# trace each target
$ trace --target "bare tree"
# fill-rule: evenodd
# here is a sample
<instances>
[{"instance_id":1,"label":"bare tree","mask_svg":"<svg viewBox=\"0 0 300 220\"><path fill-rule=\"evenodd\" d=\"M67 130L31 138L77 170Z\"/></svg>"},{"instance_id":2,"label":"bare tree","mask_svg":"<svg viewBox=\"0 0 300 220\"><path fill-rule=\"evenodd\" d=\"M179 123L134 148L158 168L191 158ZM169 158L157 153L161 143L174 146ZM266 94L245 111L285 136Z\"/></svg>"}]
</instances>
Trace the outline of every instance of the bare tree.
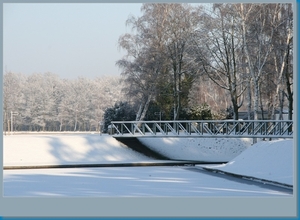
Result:
<instances>
[{"instance_id":1,"label":"bare tree","mask_svg":"<svg viewBox=\"0 0 300 220\"><path fill-rule=\"evenodd\" d=\"M238 109L242 106L243 102L242 95L245 90L245 78L242 71L242 61L240 58L242 47L242 42L238 31L239 27L237 20L237 16L234 12L231 4L214 4L213 8L214 12L209 12L204 18L202 17L200 22L205 29L195 36L194 41L199 61L209 78L217 85L223 89L228 91L234 111L234 119L238 120Z\"/></svg>"},{"instance_id":2,"label":"bare tree","mask_svg":"<svg viewBox=\"0 0 300 220\"><path fill-rule=\"evenodd\" d=\"M282 118L282 114L284 102L284 96L286 95L289 102L289 118L292 119L293 99L293 94L291 86L292 75L289 71L289 63L291 59L292 46L293 32L293 19L292 4L276 4L274 13L276 15L274 19L273 26L276 27L274 35L274 40L273 45L277 49L273 50L272 56L274 65L274 78L276 87L275 90L275 94L272 101L273 105L272 112L272 119L275 115L275 111L279 106L281 110L279 111L280 115L279 118Z\"/></svg>"},{"instance_id":3,"label":"bare tree","mask_svg":"<svg viewBox=\"0 0 300 220\"><path fill-rule=\"evenodd\" d=\"M262 77L265 73L264 69L272 51L273 51L274 47L273 41L276 28L275 22L277 17L278 5L270 4L242 4L235 4L236 11L239 13L240 20L243 39L243 47L248 65L248 69L251 76L251 82L253 83L254 95L254 119L258 119L259 104L260 92L260 84Z\"/></svg>"}]
</instances>

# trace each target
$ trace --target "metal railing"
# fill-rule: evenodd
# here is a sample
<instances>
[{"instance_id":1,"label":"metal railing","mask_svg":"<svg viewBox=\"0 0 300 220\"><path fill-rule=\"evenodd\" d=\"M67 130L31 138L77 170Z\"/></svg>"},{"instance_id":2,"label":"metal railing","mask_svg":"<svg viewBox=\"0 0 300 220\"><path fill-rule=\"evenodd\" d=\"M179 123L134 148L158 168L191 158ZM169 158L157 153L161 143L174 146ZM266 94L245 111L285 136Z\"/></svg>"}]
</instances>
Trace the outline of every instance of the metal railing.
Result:
<instances>
[{"instance_id":1,"label":"metal railing","mask_svg":"<svg viewBox=\"0 0 300 220\"><path fill-rule=\"evenodd\" d=\"M233 137L274 138L293 138L293 120L210 120L194 121L188 120L190 121L112 121L109 129L111 130L108 132L114 136L151 136L156 137L160 136L177 137L189 137L193 136L212 137Z\"/></svg>"}]
</instances>

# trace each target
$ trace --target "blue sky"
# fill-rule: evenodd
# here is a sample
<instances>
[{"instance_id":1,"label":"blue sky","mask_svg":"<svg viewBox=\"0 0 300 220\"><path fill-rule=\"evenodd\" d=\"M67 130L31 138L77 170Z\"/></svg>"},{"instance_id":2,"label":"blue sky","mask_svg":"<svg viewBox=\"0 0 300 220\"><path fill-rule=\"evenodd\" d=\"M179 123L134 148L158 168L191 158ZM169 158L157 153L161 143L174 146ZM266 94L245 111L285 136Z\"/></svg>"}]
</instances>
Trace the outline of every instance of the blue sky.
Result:
<instances>
[{"instance_id":1,"label":"blue sky","mask_svg":"<svg viewBox=\"0 0 300 220\"><path fill-rule=\"evenodd\" d=\"M130 31L129 27L126 28L125 22L129 15L140 16L140 10L141 4L137 3L128 3L124 4L116 3L101 3L95 4L89 3L67 3L63 4L35 3L6 3L3 7L3 66L4 72L11 72L28 74L50 72L57 74L62 78L74 79L80 76L86 77L92 79L99 76L108 75L120 75L120 70L115 66L115 62L123 56L125 52L118 49L118 38L123 34Z\"/></svg>"}]
</instances>

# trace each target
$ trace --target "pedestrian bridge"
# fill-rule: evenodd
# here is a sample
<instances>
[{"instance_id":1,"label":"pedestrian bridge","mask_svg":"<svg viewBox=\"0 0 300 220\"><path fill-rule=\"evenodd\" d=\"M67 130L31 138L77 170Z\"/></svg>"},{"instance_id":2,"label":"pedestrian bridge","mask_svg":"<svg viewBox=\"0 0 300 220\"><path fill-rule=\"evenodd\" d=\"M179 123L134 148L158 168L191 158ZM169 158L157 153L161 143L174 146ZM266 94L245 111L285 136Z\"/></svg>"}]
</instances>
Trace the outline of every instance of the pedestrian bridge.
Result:
<instances>
[{"instance_id":1,"label":"pedestrian bridge","mask_svg":"<svg viewBox=\"0 0 300 220\"><path fill-rule=\"evenodd\" d=\"M255 138L293 138L293 120L186 120L184 121L112 121L110 127L110 133L115 137L224 137L229 138L233 137L240 138L244 137Z\"/></svg>"}]
</instances>

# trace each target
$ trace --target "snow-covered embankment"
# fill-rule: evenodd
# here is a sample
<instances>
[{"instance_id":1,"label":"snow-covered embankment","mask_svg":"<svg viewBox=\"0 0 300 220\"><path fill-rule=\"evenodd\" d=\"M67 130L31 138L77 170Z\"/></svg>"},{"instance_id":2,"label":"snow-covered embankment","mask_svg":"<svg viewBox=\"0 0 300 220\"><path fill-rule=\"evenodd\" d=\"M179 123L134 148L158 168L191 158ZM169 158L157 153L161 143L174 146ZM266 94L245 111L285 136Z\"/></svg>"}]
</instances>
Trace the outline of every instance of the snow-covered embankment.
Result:
<instances>
[{"instance_id":1,"label":"snow-covered embankment","mask_svg":"<svg viewBox=\"0 0 300 220\"><path fill-rule=\"evenodd\" d=\"M197 138L163 137L143 137L139 138L139 141L152 150L171 159L176 160L190 160L206 162L225 162L229 161L234 158L240 154L249 147L252 143L252 139L248 138L203 138L195 137Z\"/></svg>"},{"instance_id":2,"label":"snow-covered embankment","mask_svg":"<svg viewBox=\"0 0 300 220\"><path fill-rule=\"evenodd\" d=\"M13 166L46 165L84 164L118 163L119 162L134 162L143 160L147 161L151 159L125 146L110 136L106 135L92 134L76 135L72 134L56 135L29 135L13 135L3 136L3 154L4 166Z\"/></svg>"},{"instance_id":3,"label":"snow-covered embankment","mask_svg":"<svg viewBox=\"0 0 300 220\"><path fill-rule=\"evenodd\" d=\"M204 166L206 168L223 172L265 180L272 181L293 186L293 179L294 169L296 166L294 163L294 144L293 140L260 141L252 146L252 139L248 138L163 138L138 138L142 143L151 149L174 160L193 160L207 162L228 162L221 165L195 165L200 168Z\"/></svg>"}]
</instances>

